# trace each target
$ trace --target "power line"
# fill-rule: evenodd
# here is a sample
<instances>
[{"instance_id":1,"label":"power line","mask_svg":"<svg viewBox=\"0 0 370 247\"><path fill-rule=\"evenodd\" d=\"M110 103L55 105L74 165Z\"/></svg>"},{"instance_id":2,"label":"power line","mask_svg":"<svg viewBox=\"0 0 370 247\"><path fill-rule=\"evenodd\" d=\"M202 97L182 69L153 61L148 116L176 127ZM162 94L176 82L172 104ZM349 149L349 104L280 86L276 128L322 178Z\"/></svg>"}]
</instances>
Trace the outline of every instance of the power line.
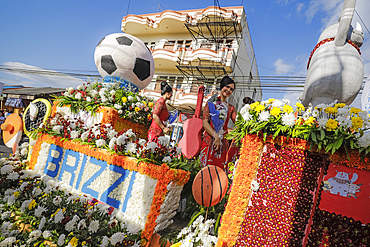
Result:
<instances>
[{"instance_id":1,"label":"power line","mask_svg":"<svg viewBox=\"0 0 370 247\"><path fill-rule=\"evenodd\" d=\"M357 15L366 29L370 35L370 33L369 30L365 24L360 16L356 10L355 8L355 11Z\"/></svg>"}]
</instances>

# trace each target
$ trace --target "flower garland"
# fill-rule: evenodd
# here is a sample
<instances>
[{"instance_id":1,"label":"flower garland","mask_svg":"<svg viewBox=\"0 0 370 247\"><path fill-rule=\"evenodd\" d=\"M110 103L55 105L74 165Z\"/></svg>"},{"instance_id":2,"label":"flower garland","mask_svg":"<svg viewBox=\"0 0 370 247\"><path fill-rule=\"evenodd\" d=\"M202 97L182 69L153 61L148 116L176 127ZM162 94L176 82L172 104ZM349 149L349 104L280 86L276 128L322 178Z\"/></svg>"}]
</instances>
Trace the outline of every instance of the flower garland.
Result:
<instances>
[{"instance_id":1,"label":"flower garland","mask_svg":"<svg viewBox=\"0 0 370 247\"><path fill-rule=\"evenodd\" d=\"M245 187L245 183L250 185L255 176L258 165L258 161L263 144L259 138L255 135L246 135L243 140L239 162L234 178L233 190L231 191L227 206L222 217L222 222L234 222L231 224L222 224L218 233L219 240L216 246L232 246L235 244L244 216L245 208L248 206L251 188Z\"/></svg>"},{"instance_id":2,"label":"flower garland","mask_svg":"<svg viewBox=\"0 0 370 247\"><path fill-rule=\"evenodd\" d=\"M347 166L350 167L354 167L360 170L366 170L370 171L370 160L368 156L366 156L362 157L360 153L358 151L354 150L347 150L348 154L344 152L336 152L332 155L329 156L331 161L334 163L342 164Z\"/></svg>"},{"instance_id":3,"label":"flower garland","mask_svg":"<svg viewBox=\"0 0 370 247\"><path fill-rule=\"evenodd\" d=\"M103 83L96 80L93 82L88 82L85 84L80 85L75 89L71 87L66 89L66 91L60 96L56 98L59 106L70 105L72 113L76 113L80 110L84 110L90 112L95 113L100 106L107 106L116 109L121 118L127 119L130 122L143 124L149 126L152 118L151 114L153 107L153 99L143 96L136 92L132 92L129 88L121 88L119 81L115 83L111 83L103 85Z\"/></svg>"}]
</instances>

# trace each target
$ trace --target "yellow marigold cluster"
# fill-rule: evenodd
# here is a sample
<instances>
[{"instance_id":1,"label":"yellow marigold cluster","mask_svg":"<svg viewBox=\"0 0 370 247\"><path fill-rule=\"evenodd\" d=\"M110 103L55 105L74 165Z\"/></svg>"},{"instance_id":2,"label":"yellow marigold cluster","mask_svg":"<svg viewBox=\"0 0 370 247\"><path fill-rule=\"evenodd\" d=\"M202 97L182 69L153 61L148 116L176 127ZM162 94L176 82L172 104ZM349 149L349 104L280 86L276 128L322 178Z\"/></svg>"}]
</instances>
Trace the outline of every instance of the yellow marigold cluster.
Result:
<instances>
[{"instance_id":1,"label":"yellow marigold cluster","mask_svg":"<svg viewBox=\"0 0 370 247\"><path fill-rule=\"evenodd\" d=\"M292 113L293 111L293 107L292 107L289 105L284 105L283 108L283 112L288 113Z\"/></svg>"},{"instance_id":2,"label":"yellow marigold cluster","mask_svg":"<svg viewBox=\"0 0 370 247\"><path fill-rule=\"evenodd\" d=\"M255 111L258 113L262 112L265 108L264 106L259 104L259 105L256 106Z\"/></svg>"},{"instance_id":3,"label":"yellow marigold cluster","mask_svg":"<svg viewBox=\"0 0 370 247\"><path fill-rule=\"evenodd\" d=\"M362 118L358 117L352 117L351 120L353 129L356 131L361 128L363 127L363 122Z\"/></svg>"},{"instance_id":4,"label":"yellow marigold cluster","mask_svg":"<svg viewBox=\"0 0 370 247\"><path fill-rule=\"evenodd\" d=\"M353 115L357 115L360 111L361 113L361 109L353 107L352 109L351 107L350 113L352 113Z\"/></svg>"},{"instance_id":5,"label":"yellow marigold cluster","mask_svg":"<svg viewBox=\"0 0 370 247\"><path fill-rule=\"evenodd\" d=\"M338 108L336 107L326 107L325 109L325 113L334 115L334 114L338 113Z\"/></svg>"},{"instance_id":6,"label":"yellow marigold cluster","mask_svg":"<svg viewBox=\"0 0 370 247\"><path fill-rule=\"evenodd\" d=\"M270 112L270 114L276 117L280 115L281 111L282 110L278 107L273 107Z\"/></svg>"},{"instance_id":7,"label":"yellow marigold cluster","mask_svg":"<svg viewBox=\"0 0 370 247\"><path fill-rule=\"evenodd\" d=\"M337 121L333 119L329 119L326 124L326 127L328 131L333 131L337 129L338 127L338 123Z\"/></svg>"}]
</instances>

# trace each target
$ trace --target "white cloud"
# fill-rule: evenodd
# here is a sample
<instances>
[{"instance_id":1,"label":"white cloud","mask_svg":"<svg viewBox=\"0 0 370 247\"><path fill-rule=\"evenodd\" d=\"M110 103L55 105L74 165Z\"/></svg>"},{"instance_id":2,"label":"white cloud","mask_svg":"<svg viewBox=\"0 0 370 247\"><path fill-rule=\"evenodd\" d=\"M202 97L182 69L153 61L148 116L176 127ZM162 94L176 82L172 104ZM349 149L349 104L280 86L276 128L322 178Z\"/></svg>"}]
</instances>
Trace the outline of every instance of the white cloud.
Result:
<instances>
[{"instance_id":1,"label":"white cloud","mask_svg":"<svg viewBox=\"0 0 370 247\"><path fill-rule=\"evenodd\" d=\"M313 17L321 11L324 12L323 18L322 19L322 23L323 21L325 27L336 22L338 18L341 11L341 9L343 5L343 0L324 0L326 1L318 0L311 0L309 4L308 8L305 13L307 18L307 22L311 24Z\"/></svg>"},{"instance_id":2,"label":"white cloud","mask_svg":"<svg viewBox=\"0 0 370 247\"><path fill-rule=\"evenodd\" d=\"M26 87L52 87L61 88L72 87L76 88L77 86L82 84L87 81L81 79L54 71L50 71L52 75L45 73L44 74L45 70L34 66L16 62L4 62L3 66L12 70L0 70L0 81L8 85L22 85Z\"/></svg>"},{"instance_id":3,"label":"white cloud","mask_svg":"<svg viewBox=\"0 0 370 247\"><path fill-rule=\"evenodd\" d=\"M296 9L297 13L299 14L302 10L304 6L304 3L298 3Z\"/></svg>"},{"instance_id":4,"label":"white cloud","mask_svg":"<svg viewBox=\"0 0 370 247\"><path fill-rule=\"evenodd\" d=\"M275 61L274 65L276 73L281 74L287 74L294 71L295 67L294 65L284 63L284 60L280 58L279 58Z\"/></svg>"}]
</instances>

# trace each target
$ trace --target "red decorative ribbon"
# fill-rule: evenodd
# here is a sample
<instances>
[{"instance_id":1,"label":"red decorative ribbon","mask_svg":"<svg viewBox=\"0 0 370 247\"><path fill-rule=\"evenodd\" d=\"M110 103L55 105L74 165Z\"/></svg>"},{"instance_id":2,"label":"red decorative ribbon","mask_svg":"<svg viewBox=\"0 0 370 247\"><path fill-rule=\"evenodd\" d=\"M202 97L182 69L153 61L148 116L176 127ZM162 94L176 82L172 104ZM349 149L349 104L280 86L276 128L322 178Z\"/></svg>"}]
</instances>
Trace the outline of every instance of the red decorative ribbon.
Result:
<instances>
[{"instance_id":1,"label":"red decorative ribbon","mask_svg":"<svg viewBox=\"0 0 370 247\"><path fill-rule=\"evenodd\" d=\"M333 38L328 38L323 40L318 43L317 44L313 50L312 51L309 58L307 65L307 69L309 68L310 62L313 55L316 50L322 45L328 42L336 40L335 39L335 37L331 37ZM347 40L347 42L351 45L357 50L360 55L361 55L360 48L350 40Z\"/></svg>"}]
</instances>

